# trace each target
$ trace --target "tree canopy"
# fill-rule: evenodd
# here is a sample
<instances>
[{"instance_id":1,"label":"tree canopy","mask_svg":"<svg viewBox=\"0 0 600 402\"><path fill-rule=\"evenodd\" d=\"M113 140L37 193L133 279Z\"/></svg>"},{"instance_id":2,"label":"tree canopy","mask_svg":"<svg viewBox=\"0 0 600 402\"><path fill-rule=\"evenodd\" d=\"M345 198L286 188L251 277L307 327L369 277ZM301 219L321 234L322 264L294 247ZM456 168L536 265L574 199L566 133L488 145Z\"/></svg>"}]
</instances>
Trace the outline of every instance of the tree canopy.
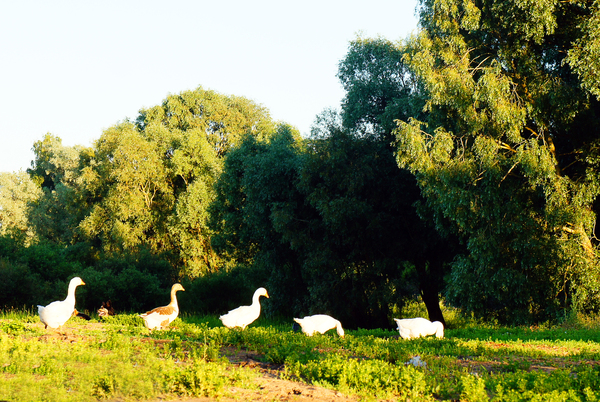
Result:
<instances>
[{"instance_id":1,"label":"tree canopy","mask_svg":"<svg viewBox=\"0 0 600 402\"><path fill-rule=\"evenodd\" d=\"M405 62L423 83L426 94L426 119L407 119L400 122L397 132L399 164L414 173L440 231L460 234L468 250L454 261L448 289L449 300L479 315L491 315L504 320L551 318L571 302L580 307L598 308L600 300L598 262L592 239L596 216L593 206L599 192L596 168L600 105L587 75L578 67L599 45L588 43L589 33L585 29L598 15L598 8L591 2L528 2L425 0L420 7L422 32L408 41Z\"/></svg>"}]
</instances>

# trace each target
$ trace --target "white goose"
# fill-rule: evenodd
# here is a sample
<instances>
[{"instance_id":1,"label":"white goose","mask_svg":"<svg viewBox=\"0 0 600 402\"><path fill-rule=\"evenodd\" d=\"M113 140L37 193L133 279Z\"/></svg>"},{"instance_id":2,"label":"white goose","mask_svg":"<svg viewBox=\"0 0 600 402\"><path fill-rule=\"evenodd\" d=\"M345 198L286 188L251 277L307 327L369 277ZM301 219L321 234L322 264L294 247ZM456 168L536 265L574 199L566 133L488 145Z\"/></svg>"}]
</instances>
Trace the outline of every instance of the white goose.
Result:
<instances>
[{"instance_id":1,"label":"white goose","mask_svg":"<svg viewBox=\"0 0 600 402\"><path fill-rule=\"evenodd\" d=\"M176 297L176 292L180 290L185 291L181 284L177 283L172 286L170 295L171 299L170 303L166 306L158 307L145 313L140 315L144 321L144 325L150 330L156 329L161 330L167 327L178 316L179 310Z\"/></svg>"},{"instance_id":2,"label":"white goose","mask_svg":"<svg viewBox=\"0 0 600 402\"><path fill-rule=\"evenodd\" d=\"M435 334L437 338L444 338L444 325L439 321L430 322L428 319L417 317L419 318L405 319L394 319L397 324L400 335L403 339L408 339L417 338L423 336L433 335Z\"/></svg>"},{"instance_id":3,"label":"white goose","mask_svg":"<svg viewBox=\"0 0 600 402\"><path fill-rule=\"evenodd\" d=\"M85 285L84 281L78 277L71 278L68 288L68 293L66 299L62 301L55 301L46 306L38 305L38 312L41 322L44 323L46 329L49 327L54 329L59 328L72 316L75 310L75 292L78 285Z\"/></svg>"},{"instance_id":4,"label":"white goose","mask_svg":"<svg viewBox=\"0 0 600 402\"><path fill-rule=\"evenodd\" d=\"M332 317L331 316L319 314L320 315L307 316L301 319L299 318L294 318L295 323L296 322L301 326L302 330L306 335L311 336L316 332L323 334L327 331L331 329L336 328L337 332L340 337L344 337L344 331L340 322Z\"/></svg>"},{"instance_id":5,"label":"white goose","mask_svg":"<svg viewBox=\"0 0 600 402\"><path fill-rule=\"evenodd\" d=\"M259 317L261 309L259 301L260 295L269 298L266 288L261 287L256 290L253 296L252 306L241 306L228 312L227 314L220 316L220 320L222 321L223 325L229 328L240 327L243 329L248 325L255 321Z\"/></svg>"}]
</instances>

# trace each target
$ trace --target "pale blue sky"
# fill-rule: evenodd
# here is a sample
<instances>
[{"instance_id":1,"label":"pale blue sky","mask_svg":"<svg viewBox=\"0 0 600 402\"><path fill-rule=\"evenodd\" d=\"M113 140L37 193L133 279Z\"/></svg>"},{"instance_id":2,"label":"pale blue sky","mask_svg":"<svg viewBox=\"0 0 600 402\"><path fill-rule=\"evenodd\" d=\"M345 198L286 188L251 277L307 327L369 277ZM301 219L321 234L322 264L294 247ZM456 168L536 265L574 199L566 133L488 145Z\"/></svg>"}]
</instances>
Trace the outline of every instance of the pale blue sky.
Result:
<instances>
[{"instance_id":1,"label":"pale blue sky","mask_svg":"<svg viewBox=\"0 0 600 402\"><path fill-rule=\"evenodd\" d=\"M15 171L28 168L33 157L31 146L49 132L63 139L63 144L91 146L105 129L128 117L134 119L139 109L159 104L167 95L201 86L228 95L244 96L268 108L273 118L295 125L304 135L308 133L315 116L327 107L339 107L343 91L336 76L338 63L346 54L349 42L359 33L366 37L382 36L394 41L402 39L417 29L416 0L399 1L309 0L290 2L280 0L228 1L152 1L18 1L0 0L0 171Z\"/></svg>"}]
</instances>

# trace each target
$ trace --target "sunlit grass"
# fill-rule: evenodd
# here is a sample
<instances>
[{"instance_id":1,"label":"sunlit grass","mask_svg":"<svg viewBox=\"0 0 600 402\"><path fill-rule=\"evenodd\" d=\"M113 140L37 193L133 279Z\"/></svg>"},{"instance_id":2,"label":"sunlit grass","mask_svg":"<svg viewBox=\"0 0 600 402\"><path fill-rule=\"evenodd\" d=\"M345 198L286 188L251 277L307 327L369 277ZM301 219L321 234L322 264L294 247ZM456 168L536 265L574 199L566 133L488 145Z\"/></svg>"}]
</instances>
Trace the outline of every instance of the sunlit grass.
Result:
<instances>
[{"instance_id":1,"label":"sunlit grass","mask_svg":"<svg viewBox=\"0 0 600 402\"><path fill-rule=\"evenodd\" d=\"M567 323L529 327L504 327L496 324L478 325L475 320L444 312L453 324L447 329L444 340L431 337L407 341L399 338L395 328L347 330L343 339L334 332L310 337L292 331L291 324L280 320L270 322L266 316L243 331L224 328L216 316L201 317L183 314L165 331L147 331L137 314L122 314L104 319L96 316L89 322L72 317L62 330L44 330L36 312L14 309L0 312L0 399L53 401L128 400L205 396L216 398L227 395L231 386L256 388L255 373L232 364L228 360L252 351L254 359L280 366L283 377L324 386L368 400L384 399L439 400L531 400L593 400L600 397L600 337L594 317L575 316ZM417 355L426 365L419 367L408 363ZM407 314L422 315L417 304Z\"/></svg>"},{"instance_id":2,"label":"sunlit grass","mask_svg":"<svg viewBox=\"0 0 600 402\"><path fill-rule=\"evenodd\" d=\"M180 330L168 330L151 334L131 315L112 317L102 323L87 322L73 317L61 330L47 330L29 314L3 314L0 324L0 396L9 400L80 401L113 398L148 399L162 395L183 396L203 396L216 397L225 395L230 386L254 386L251 380L256 374L246 369L232 367L219 357L218 348L214 343L192 342L183 343L180 339L186 337Z\"/></svg>"}]
</instances>

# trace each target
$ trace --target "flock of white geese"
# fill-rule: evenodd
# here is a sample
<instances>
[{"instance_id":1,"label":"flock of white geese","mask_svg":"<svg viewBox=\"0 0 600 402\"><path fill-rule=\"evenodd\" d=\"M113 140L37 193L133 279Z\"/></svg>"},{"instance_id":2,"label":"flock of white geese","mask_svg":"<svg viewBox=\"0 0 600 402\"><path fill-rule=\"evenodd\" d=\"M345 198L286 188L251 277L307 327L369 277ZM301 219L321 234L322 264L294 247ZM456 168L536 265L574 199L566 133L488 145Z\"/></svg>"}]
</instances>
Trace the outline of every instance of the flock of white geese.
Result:
<instances>
[{"instance_id":1,"label":"flock of white geese","mask_svg":"<svg viewBox=\"0 0 600 402\"><path fill-rule=\"evenodd\" d=\"M46 328L60 329L75 312L75 292L77 287L86 283L80 278L76 277L70 280L66 299L61 301L55 301L45 306L38 305L38 313L41 321ZM267 290L262 287L255 291L251 305L238 307L221 316L220 319L225 327L232 328L238 327L243 330L260 316L261 306L259 300L261 296L269 298ZM165 329L179 315L176 292L185 290L181 284L177 283L172 286L170 295L171 300L168 305L156 308L140 315L143 319L145 325L150 331ZM427 319L418 317L406 319L394 319L397 324L400 335L403 339L411 339L423 336L434 335L439 338L444 338L444 325L438 321L431 322ZM344 337L344 332L341 322L328 315L319 314L293 319L301 328L302 332L311 337L315 332L323 334L334 327L340 337Z\"/></svg>"}]
</instances>

